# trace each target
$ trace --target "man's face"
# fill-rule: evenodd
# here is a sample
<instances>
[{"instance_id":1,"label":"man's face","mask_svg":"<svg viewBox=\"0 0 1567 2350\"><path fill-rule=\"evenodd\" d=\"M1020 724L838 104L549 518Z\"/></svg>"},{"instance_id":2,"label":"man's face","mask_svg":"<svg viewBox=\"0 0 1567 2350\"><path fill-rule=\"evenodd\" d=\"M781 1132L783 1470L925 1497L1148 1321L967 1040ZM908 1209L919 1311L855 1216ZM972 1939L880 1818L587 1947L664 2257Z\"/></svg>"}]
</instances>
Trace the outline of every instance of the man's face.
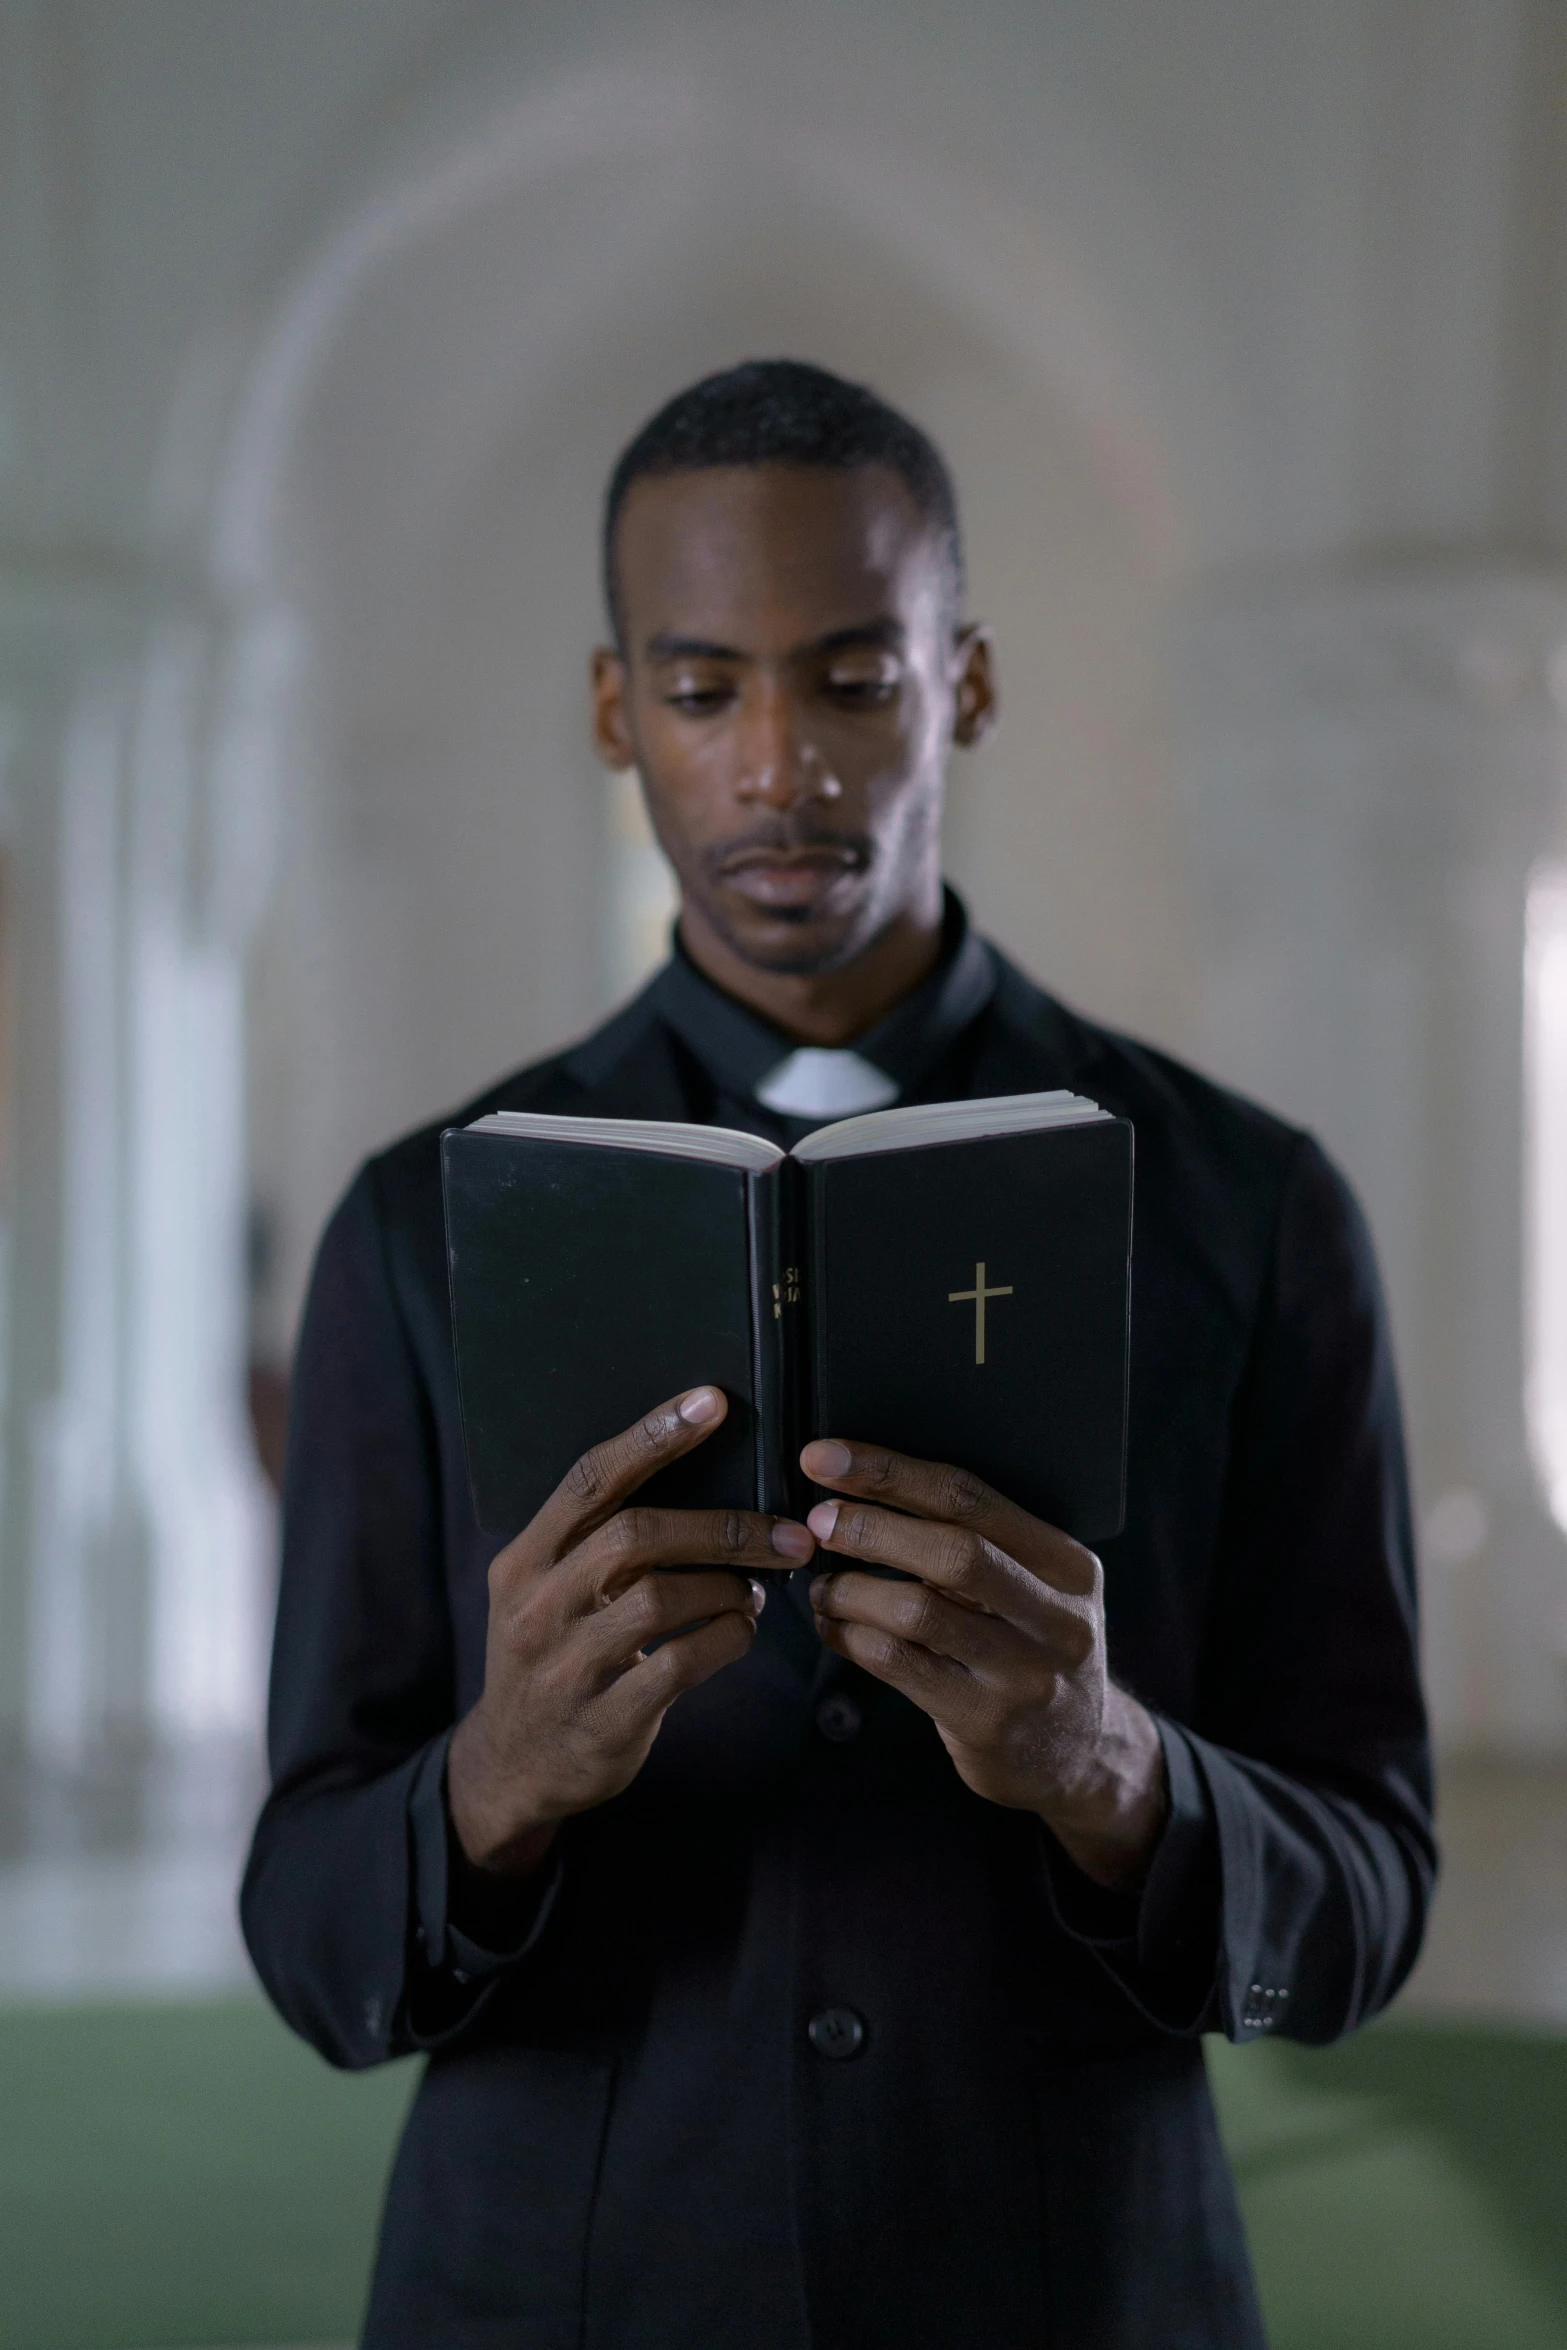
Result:
<instances>
[{"instance_id":1,"label":"man's face","mask_svg":"<svg viewBox=\"0 0 1567 2350\"><path fill-rule=\"evenodd\" d=\"M615 550L624 650L600 652L594 663L595 741L610 766L639 768L655 831L679 878L687 917L696 912L742 960L765 971L829 972L855 959L901 914L933 919L939 900L939 825L948 745L978 739L991 713L988 643L977 630L954 636L939 545L898 476L879 466L841 472L768 466L701 470L638 480L623 506Z\"/></svg>"}]
</instances>

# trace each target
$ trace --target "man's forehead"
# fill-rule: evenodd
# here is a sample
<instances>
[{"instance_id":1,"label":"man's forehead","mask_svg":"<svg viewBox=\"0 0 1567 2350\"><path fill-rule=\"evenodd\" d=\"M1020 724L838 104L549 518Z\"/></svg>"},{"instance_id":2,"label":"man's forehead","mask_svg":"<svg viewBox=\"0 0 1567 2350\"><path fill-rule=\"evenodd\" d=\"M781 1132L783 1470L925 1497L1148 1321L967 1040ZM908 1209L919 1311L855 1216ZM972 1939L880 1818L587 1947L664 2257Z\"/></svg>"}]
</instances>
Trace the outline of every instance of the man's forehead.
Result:
<instances>
[{"instance_id":1,"label":"man's forehead","mask_svg":"<svg viewBox=\"0 0 1567 2350\"><path fill-rule=\"evenodd\" d=\"M724 619L788 617L814 635L890 613L913 617L913 608L939 588L940 553L934 533L899 476L883 466L837 469L765 465L694 470L641 478L628 494L617 531L616 554L621 596L633 634L714 634Z\"/></svg>"}]
</instances>

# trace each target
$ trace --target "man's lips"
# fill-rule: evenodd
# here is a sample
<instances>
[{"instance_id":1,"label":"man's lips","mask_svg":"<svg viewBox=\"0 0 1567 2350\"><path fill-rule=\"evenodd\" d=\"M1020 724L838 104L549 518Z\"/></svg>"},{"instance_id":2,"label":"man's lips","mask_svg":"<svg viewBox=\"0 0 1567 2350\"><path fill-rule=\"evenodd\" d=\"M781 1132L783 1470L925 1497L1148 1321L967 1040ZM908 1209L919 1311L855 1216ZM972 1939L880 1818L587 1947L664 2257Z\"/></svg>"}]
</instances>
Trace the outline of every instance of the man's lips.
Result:
<instances>
[{"instance_id":1,"label":"man's lips","mask_svg":"<svg viewBox=\"0 0 1567 2350\"><path fill-rule=\"evenodd\" d=\"M839 884L859 870L862 860L853 848L833 849L819 847L774 851L744 851L721 868L723 882L760 907L808 907L827 897Z\"/></svg>"}]
</instances>

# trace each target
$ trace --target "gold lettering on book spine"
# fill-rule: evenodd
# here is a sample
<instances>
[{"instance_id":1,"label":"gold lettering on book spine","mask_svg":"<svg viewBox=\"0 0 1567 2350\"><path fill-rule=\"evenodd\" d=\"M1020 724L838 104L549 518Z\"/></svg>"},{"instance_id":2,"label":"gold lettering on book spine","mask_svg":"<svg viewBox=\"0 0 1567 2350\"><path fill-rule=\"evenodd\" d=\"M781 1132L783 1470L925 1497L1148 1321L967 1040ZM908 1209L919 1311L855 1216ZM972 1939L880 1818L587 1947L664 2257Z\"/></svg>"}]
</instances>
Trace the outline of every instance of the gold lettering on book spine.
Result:
<instances>
[{"instance_id":1,"label":"gold lettering on book spine","mask_svg":"<svg viewBox=\"0 0 1567 2350\"><path fill-rule=\"evenodd\" d=\"M783 1306L799 1304L800 1298L800 1277L798 1267L785 1268L782 1281L772 1285L774 1319L781 1319Z\"/></svg>"},{"instance_id":2,"label":"gold lettering on book spine","mask_svg":"<svg viewBox=\"0 0 1567 2350\"><path fill-rule=\"evenodd\" d=\"M975 1365L984 1365L986 1360L986 1304L989 1299L1013 1295L1013 1285L986 1287L986 1263L980 1261L976 1263L974 1288L948 1294L948 1302L973 1302L975 1310Z\"/></svg>"}]
</instances>

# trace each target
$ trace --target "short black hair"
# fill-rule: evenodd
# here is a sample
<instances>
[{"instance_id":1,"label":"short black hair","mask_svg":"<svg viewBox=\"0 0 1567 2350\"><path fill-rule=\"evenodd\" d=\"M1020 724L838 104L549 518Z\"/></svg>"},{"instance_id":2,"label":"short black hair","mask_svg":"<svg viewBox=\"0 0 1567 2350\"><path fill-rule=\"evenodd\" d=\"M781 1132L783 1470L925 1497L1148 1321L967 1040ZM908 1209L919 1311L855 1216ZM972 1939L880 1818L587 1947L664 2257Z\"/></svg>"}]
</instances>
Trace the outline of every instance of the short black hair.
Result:
<instances>
[{"instance_id":1,"label":"short black hair","mask_svg":"<svg viewBox=\"0 0 1567 2350\"><path fill-rule=\"evenodd\" d=\"M789 358L747 361L703 379L676 395L655 413L625 448L613 469L605 496L602 531L603 586L608 614L617 643L624 643L614 556L616 531L631 486L640 478L721 467L775 465L846 470L883 465L902 481L940 546L952 618L957 620L964 594L964 561L955 492L947 464L923 430L868 388L814 365Z\"/></svg>"}]
</instances>

